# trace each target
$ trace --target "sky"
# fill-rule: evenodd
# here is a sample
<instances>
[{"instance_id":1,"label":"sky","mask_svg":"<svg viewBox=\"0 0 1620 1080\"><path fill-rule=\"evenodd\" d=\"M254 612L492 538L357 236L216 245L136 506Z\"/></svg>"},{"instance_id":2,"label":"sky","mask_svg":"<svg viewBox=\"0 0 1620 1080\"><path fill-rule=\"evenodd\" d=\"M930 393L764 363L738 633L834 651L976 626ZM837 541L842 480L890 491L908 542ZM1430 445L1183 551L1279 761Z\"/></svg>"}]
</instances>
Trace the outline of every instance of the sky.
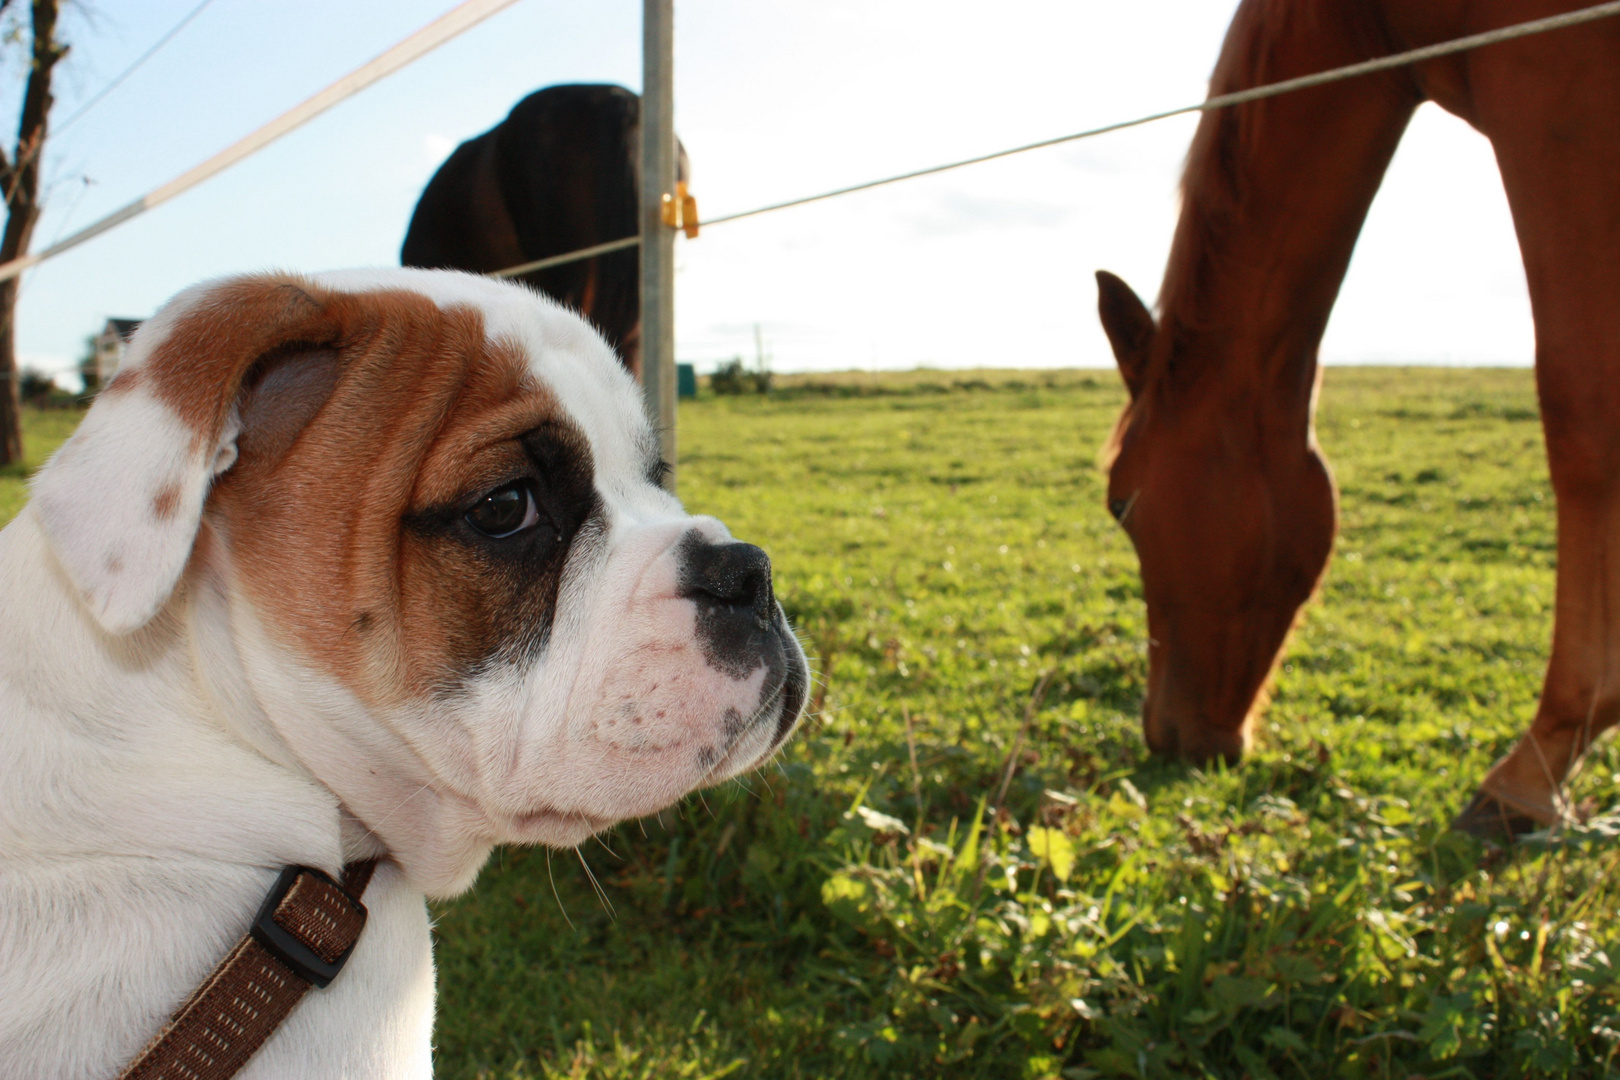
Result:
<instances>
[{"instance_id":1,"label":"sky","mask_svg":"<svg viewBox=\"0 0 1620 1080\"><path fill-rule=\"evenodd\" d=\"M1196 121L1185 117L706 230L677 246L677 355L705 370L733 354L753 358L756 323L776 370L1109 366L1112 361L1095 316L1095 268L1118 272L1152 302L1177 214L1177 175ZM676 115L702 214L713 216L1078 130L1199 100L1235 4L1230 0L1009 0L997 5L939 0L676 0ZM107 316L143 317L190 283L231 272L394 264L419 190L458 142L489 129L527 92L561 82L640 83L640 4L634 0L522 0L215 179L26 275L17 318L21 361L46 370L69 370ZM38 249L168 181L350 71L455 5L453 0L216 0L135 75L48 144L46 210L34 239ZM1534 336L1513 230L1488 143L1460 121L1426 104L1411 126L1369 217L1321 350L1328 363L1529 364ZM198 0L93 0L70 8L63 30L73 49L59 71L55 119L61 121L182 18ZM0 64L0 116L15 118L20 58Z\"/></svg>"}]
</instances>

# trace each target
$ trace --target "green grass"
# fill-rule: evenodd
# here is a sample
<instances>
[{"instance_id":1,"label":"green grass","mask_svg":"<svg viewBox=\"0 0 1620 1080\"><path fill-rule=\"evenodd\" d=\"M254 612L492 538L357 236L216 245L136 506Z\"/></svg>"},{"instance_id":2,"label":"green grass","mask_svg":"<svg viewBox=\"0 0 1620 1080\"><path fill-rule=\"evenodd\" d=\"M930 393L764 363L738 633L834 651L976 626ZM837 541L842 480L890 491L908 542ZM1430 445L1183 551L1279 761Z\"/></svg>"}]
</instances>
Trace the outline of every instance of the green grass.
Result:
<instances>
[{"instance_id":1,"label":"green grass","mask_svg":"<svg viewBox=\"0 0 1620 1080\"><path fill-rule=\"evenodd\" d=\"M1535 705L1550 631L1554 556L1551 504L1529 372L1332 369L1318 425L1342 491L1342 532L1327 584L1291 643L1255 756L1238 769L1205 771L1148 759L1140 736L1144 618L1132 551L1105 513L1095 454L1121 402L1109 373L940 373L784 380L771 398L707 398L681 407L682 498L771 550L780 594L823 673L811 719L777 765L582 848L616 915L599 903L575 853L503 850L467 897L438 907L438 1075L452 1078L627 1077L1483 1077L1609 1075L1620 1035L1614 819L1502 853L1444 830L1491 762L1523 731ZM1575 800L1600 813L1614 802L1620 754L1605 740L1575 784Z\"/></svg>"},{"instance_id":2,"label":"green grass","mask_svg":"<svg viewBox=\"0 0 1620 1080\"><path fill-rule=\"evenodd\" d=\"M1104 513L1095 453L1121 402L1109 375L943 375L788 380L772 399L710 399L682 406L682 497L773 552L781 595L825 673L812 720L776 770L706 796L584 849L618 915L599 905L574 857L508 850L468 897L440 908L440 1070L446 1076L1174 1076L1603 1075L1616 1044L1614 852L1602 827L1505 854L1443 828L1532 715L1550 628L1554 552L1551 509L1529 372L1331 370L1319 426L1344 494L1344 530L1326 589L1292 643L1257 756L1238 770L1206 772L1147 759L1139 735L1144 623L1132 552ZM1576 798L1606 807L1620 762L1606 743L1577 783ZM1001 813L990 814L1010 760L1016 764Z\"/></svg>"},{"instance_id":3,"label":"green grass","mask_svg":"<svg viewBox=\"0 0 1620 1080\"><path fill-rule=\"evenodd\" d=\"M77 410L39 410L30 408L24 410L24 461L0 467L0 525L10 521L27 501L26 480L71 433L83 414Z\"/></svg>"}]
</instances>

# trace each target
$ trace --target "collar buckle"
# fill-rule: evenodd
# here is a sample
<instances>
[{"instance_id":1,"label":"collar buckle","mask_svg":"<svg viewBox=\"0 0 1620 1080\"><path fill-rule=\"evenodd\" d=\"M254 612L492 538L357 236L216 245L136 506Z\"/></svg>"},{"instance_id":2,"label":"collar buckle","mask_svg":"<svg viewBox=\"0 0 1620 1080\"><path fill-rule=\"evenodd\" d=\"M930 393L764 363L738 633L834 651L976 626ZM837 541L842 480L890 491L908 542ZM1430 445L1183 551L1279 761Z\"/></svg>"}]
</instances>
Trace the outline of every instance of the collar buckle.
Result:
<instances>
[{"instance_id":1,"label":"collar buckle","mask_svg":"<svg viewBox=\"0 0 1620 1080\"><path fill-rule=\"evenodd\" d=\"M257 913L250 928L250 936L298 976L318 988L325 988L340 972L358 942L367 914L365 906L328 875L307 866L286 866Z\"/></svg>"}]
</instances>

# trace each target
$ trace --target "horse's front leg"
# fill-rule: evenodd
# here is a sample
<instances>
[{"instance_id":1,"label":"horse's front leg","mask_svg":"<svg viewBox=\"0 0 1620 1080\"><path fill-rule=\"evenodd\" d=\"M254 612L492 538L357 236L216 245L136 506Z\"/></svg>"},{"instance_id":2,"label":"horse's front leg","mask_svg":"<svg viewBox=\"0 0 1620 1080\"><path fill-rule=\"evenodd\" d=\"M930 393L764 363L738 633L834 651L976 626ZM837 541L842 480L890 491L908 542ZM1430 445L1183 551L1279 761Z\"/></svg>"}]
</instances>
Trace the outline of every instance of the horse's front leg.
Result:
<instances>
[{"instance_id":1,"label":"horse's front leg","mask_svg":"<svg viewBox=\"0 0 1620 1080\"><path fill-rule=\"evenodd\" d=\"M1538 385L1558 524L1556 601L1552 650L1538 712L1528 733L1486 776L1479 796L1457 823L1471 831L1513 834L1568 818L1563 785L1585 751L1620 715L1620 305L1615 299L1620 278L1620 197L1613 179L1620 174L1620 25L1595 26L1516 41L1467 55L1460 82L1470 97L1463 112L1493 143L1520 244L1536 328ZM1482 19L1494 6L1464 5Z\"/></svg>"},{"instance_id":2,"label":"horse's front leg","mask_svg":"<svg viewBox=\"0 0 1620 1080\"><path fill-rule=\"evenodd\" d=\"M1552 485L1557 502L1557 576L1552 650L1535 721L1513 750L1492 768L1473 803L1460 815L1456 826L1481 835L1512 836L1570 818L1563 785L1595 739L1620 719L1620 328L1593 282L1613 279L1595 271L1620 272L1620 265L1593 268L1584 281L1563 275L1530 275L1538 327L1537 377Z\"/></svg>"},{"instance_id":3,"label":"horse's front leg","mask_svg":"<svg viewBox=\"0 0 1620 1080\"><path fill-rule=\"evenodd\" d=\"M1572 483L1570 474L1589 471L1570 459L1588 457L1564 444L1583 441L1553 427L1557 420L1549 417L1548 443L1558 501L1558 564L1553 647L1534 724L1509 754L1492 767L1475 798L1455 824L1479 835L1509 837L1570 818L1564 783L1597 736L1620 719L1620 471L1599 485Z\"/></svg>"}]
</instances>

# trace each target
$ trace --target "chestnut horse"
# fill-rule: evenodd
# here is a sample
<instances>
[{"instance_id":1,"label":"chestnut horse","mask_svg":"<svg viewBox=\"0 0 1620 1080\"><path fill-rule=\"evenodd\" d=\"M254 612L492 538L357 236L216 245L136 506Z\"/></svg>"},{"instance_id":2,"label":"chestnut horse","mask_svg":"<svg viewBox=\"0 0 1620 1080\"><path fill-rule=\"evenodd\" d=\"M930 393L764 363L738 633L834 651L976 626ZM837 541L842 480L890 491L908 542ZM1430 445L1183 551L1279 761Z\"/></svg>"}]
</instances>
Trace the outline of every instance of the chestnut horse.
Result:
<instances>
[{"instance_id":1,"label":"chestnut horse","mask_svg":"<svg viewBox=\"0 0 1620 1080\"><path fill-rule=\"evenodd\" d=\"M1152 750L1195 760L1242 757L1284 640L1324 572L1336 531L1337 491L1313 431L1319 344L1367 210L1415 107L1427 99L1468 121L1492 142L1521 246L1536 329L1536 375L1557 510L1557 589L1551 656L1535 721L1516 747L1491 770L1458 827L1512 835L1564 818L1563 782L1594 738L1620 718L1620 179L1620 20L1603 20L1203 115L1182 180L1183 206L1154 318L1122 280L1099 272L1099 310L1131 397L1110 444L1109 506L1138 552L1148 613L1149 673L1143 725ZM1243 0L1228 32L1209 90L1232 92L1581 7L1553 0Z\"/></svg>"}]
</instances>

